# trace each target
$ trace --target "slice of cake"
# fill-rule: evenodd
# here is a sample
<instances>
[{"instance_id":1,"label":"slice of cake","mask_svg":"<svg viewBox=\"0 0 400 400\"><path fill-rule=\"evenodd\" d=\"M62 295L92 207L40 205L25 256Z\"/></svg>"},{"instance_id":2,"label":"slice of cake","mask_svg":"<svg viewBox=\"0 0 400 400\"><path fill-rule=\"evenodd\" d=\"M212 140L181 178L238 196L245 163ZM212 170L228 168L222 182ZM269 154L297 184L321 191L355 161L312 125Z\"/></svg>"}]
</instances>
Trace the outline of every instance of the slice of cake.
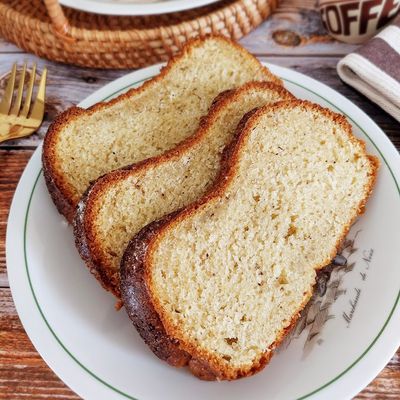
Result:
<instances>
[{"instance_id":1,"label":"slice of cake","mask_svg":"<svg viewBox=\"0 0 400 400\"><path fill-rule=\"evenodd\" d=\"M330 262L357 215L361 214L372 190L378 167L377 159L366 154L364 143L355 138L345 117L306 101L291 101L263 107L240 124L237 137L225 152L222 171L213 189L192 205L144 228L129 244L121 264L121 287L122 299L129 316L145 341L157 356L175 366L188 365L192 373L203 379L235 379L254 374L268 362L274 349L292 326L311 295L317 270Z\"/></svg>"},{"instance_id":2,"label":"slice of cake","mask_svg":"<svg viewBox=\"0 0 400 400\"><path fill-rule=\"evenodd\" d=\"M201 117L206 113L213 100L220 92L237 87L249 81L270 81L280 83L279 79L273 75L253 56L237 44L222 37L210 37L191 41L184 48L181 53L172 59L159 75L148 81L137 89L133 89L111 101L97 104L86 110L74 107L61 114L50 127L44 141L42 158L45 180L53 200L59 211L71 222L74 216L75 208L80 198L91 182L106 173L116 169L162 153L172 148L196 131Z\"/></svg>"}]
</instances>

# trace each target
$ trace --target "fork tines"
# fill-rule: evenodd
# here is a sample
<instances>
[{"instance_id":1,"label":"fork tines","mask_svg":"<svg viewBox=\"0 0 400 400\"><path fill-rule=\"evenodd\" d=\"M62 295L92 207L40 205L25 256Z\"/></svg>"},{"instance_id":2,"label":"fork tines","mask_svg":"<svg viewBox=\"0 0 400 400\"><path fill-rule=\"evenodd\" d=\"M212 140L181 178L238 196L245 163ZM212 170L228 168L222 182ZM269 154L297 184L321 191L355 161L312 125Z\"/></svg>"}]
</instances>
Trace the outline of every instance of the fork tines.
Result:
<instances>
[{"instance_id":1,"label":"fork tines","mask_svg":"<svg viewBox=\"0 0 400 400\"><path fill-rule=\"evenodd\" d=\"M18 84L17 94L13 103L13 94L15 86L17 67L16 63L14 63L9 79L7 83L3 98L0 104L0 114L12 115L24 118L27 118L31 108L30 118L38 119L42 118L42 114L44 110L45 86L47 71L45 67L42 74L36 98L32 108L31 107L31 103L34 86L36 75L36 63L34 63L30 72L29 82L26 91L24 105L21 107L25 83L27 68L27 64L25 61Z\"/></svg>"}]
</instances>

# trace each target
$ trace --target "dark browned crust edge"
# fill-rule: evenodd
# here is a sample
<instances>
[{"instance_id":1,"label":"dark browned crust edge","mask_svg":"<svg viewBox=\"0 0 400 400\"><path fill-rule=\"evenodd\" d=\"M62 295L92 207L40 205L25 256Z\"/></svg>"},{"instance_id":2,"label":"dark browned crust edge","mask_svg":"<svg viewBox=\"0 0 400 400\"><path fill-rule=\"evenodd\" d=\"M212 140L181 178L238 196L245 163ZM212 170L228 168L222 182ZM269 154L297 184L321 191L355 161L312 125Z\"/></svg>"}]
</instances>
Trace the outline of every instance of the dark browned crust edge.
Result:
<instances>
[{"instance_id":1,"label":"dark browned crust edge","mask_svg":"<svg viewBox=\"0 0 400 400\"><path fill-rule=\"evenodd\" d=\"M73 227L75 240L75 244L80 256L85 263L89 270L100 283L104 289L111 292L116 297L120 300L119 278L119 274L116 273L112 274L109 270L107 271L99 267L99 263L92 258L90 248L87 241L83 224L86 205L86 200L90 194L93 184L89 187L86 191L79 202L75 212L75 216L73 220ZM117 304L116 308L119 309L120 305Z\"/></svg>"},{"instance_id":2,"label":"dark browned crust edge","mask_svg":"<svg viewBox=\"0 0 400 400\"><path fill-rule=\"evenodd\" d=\"M221 111L229 102L233 101L246 92L252 90L264 90L273 91L278 94L281 98L294 99L293 95L281 86L270 82L249 82L238 88L222 92L214 100L207 115L201 118L199 126L195 133L183 141L174 148L158 156L150 158L104 175L94 182L81 199L76 210L74 224L75 244L80 255L92 273L99 281L103 288L114 294L117 298L121 298L119 284L119 273L113 269L104 256L103 252L99 251L101 240L97 237L95 220L98 206L97 201L99 196L106 190L117 182L135 174L139 174L146 170L173 159L181 158L183 153L198 143L202 139Z\"/></svg>"},{"instance_id":3,"label":"dark browned crust edge","mask_svg":"<svg viewBox=\"0 0 400 400\"><path fill-rule=\"evenodd\" d=\"M179 348L179 342L170 337L166 334L162 323L153 307L142 307L143 304L151 304L151 302L143 276L144 272L144 265L142 261L147 250L147 246L158 226L160 226L164 221L172 218L175 214L170 214L166 219L152 223L152 229L144 229L130 242L121 262L121 274L124 278L121 283L122 301L129 307L124 307L141 337L156 355L161 359L166 361L173 366L182 366L187 365L191 357L188 353Z\"/></svg>"},{"instance_id":4,"label":"dark browned crust edge","mask_svg":"<svg viewBox=\"0 0 400 400\"><path fill-rule=\"evenodd\" d=\"M111 105L115 104L142 92L162 79L167 75L171 68L194 49L207 40L218 40L230 44L255 63L262 69L269 81L282 85L282 81L261 64L259 60L237 43L221 35L207 35L188 40L179 53L170 59L165 67L163 67L158 75L142 84L140 87L131 89L127 92L107 102L100 102L86 109L75 107L70 108L58 116L50 126L44 139L42 154L42 160L45 180L52 199L58 210L71 224L74 216L74 210L79 200L71 187L59 169L57 163L57 157L55 153L55 146L59 135L65 126L83 115L90 115L94 113L99 112Z\"/></svg>"},{"instance_id":5,"label":"dark browned crust edge","mask_svg":"<svg viewBox=\"0 0 400 400\"><path fill-rule=\"evenodd\" d=\"M148 344L151 339L148 333L146 315L156 316L161 323L159 327L159 335L164 335L168 338L179 337L184 339L185 335L169 323L168 316L163 314L163 310L151 290L151 278L149 273L151 256L157 243L168 229L196 211L200 207L212 199L221 197L234 176L239 154L253 127L264 113L287 107L303 107L309 110L317 110L340 125L348 135L349 140L360 145L365 157L370 161L370 168L369 181L365 187L365 196L361 201L351 221L344 227L343 232L331 254L319 265L315 266L315 270L319 270L328 264L336 254L342 241L345 237L356 217L364 212L366 202L372 191L376 179L379 161L376 157L366 154L364 142L354 137L350 125L344 116L307 101L296 100L279 102L272 105L263 107L247 114L239 125L236 137L226 149L223 158L221 172L212 189L204 196L193 204L185 208L143 228L141 232L131 241L121 264L121 288L123 301L129 316L134 318L138 313L142 318L134 320L134 324L140 324L141 333ZM192 365L201 365L204 371L204 375L191 367L191 363L187 362L192 373L202 379L225 379L230 380L251 375L262 369L269 361L276 346L280 343L295 324L300 312L304 307L311 296L312 290L308 293L304 293L304 301L295 314L287 328L283 329L277 339L253 366L250 370L231 370L222 362L212 355L198 349L191 343L181 340L175 346L191 355ZM141 298L136 297L138 292L145 293L145 297ZM131 288L132 280L135 280L135 289ZM136 314L131 312L134 306ZM145 243L141 238L146 238ZM164 355L163 359L169 358Z\"/></svg>"},{"instance_id":6,"label":"dark browned crust edge","mask_svg":"<svg viewBox=\"0 0 400 400\"><path fill-rule=\"evenodd\" d=\"M84 109L77 107L72 107L67 110L56 117L56 118L50 126L44 139L42 151L42 163L45 182L51 197L59 213L65 217L69 223L72 223L74 217L76 204L69 195L66 195L64 179L60 174L56 173L56 166L57 158L55 154L55 144L56 136L62 129L69 122L78 118L85 113Z\"/></svg>"}]
</instances>

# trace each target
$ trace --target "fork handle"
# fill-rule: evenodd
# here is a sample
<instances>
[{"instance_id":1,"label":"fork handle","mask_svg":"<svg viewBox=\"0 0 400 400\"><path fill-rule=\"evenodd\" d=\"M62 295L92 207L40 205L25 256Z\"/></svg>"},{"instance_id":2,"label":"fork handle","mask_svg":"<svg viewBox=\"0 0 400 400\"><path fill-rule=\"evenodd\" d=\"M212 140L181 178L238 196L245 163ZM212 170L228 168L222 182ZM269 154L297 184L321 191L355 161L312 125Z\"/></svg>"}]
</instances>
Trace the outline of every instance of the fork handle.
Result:
<instances>
[{"instance_id":1,"label":"fork handle","mask_svg":"<svg viewBox=\"0 0 400 400\"><path fill-rule=\"evenodd\" d=\"M53 29L56 35L62 38L65 42L72 43L76 41L76 40L73 36L71 27L58 0L43 0L52 23Z\"/></svg>"}]
</instances>

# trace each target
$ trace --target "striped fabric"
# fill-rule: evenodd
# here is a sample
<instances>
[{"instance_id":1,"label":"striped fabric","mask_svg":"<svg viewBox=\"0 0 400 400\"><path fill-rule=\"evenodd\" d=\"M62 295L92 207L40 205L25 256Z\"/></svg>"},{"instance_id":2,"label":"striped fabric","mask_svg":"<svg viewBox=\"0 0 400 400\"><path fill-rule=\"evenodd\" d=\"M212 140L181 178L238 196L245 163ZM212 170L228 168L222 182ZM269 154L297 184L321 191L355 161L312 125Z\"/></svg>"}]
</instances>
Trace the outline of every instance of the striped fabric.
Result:
<instances>
[{"instance_id":1,"label":"striped fabric","mask_svg":"<svg viewBox=\"0 0 400 400\"><path fill-rule=\"evenodd\" d=\"M342 80L355 88L377 104L400 122L400 14L392 24L383 30L372 39L353 53L349 54L339 61L337 68L338 73Z\"/></svg>"}]
</instances>

